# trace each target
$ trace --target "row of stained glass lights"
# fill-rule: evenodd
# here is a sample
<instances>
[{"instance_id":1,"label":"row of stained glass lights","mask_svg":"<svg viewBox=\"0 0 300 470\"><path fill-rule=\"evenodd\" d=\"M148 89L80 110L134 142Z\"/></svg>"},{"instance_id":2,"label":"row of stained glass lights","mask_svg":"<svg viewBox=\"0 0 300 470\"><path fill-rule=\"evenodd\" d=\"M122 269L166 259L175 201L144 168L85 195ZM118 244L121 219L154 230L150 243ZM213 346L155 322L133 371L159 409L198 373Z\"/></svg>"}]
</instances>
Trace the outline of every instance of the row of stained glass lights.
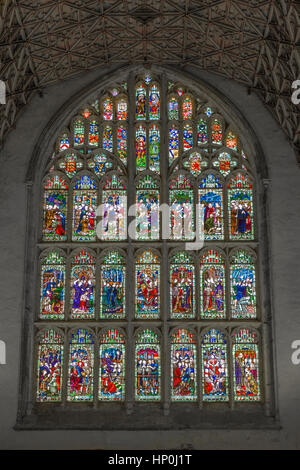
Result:
<instances>
[{"instance_id":1,"label":"row of stained glass lights","mask_svg":"<svg viewBox=\"0 0 300 470\"><path fill-rule=\"evenodd\" d=\"M227 353L227 340L224 334L215 329L210 329L201 339L202 364L202 387L203 401L212 402L227 402L229 398L229 383ZM243 327L234 335L232 348L234 377L234 400L242 402L261 400L260 390L259 353L256 333ZM197 352L195 335L188 330L180 329L172 335L171 348L171 401L197 401ZM159 335L152 330L146 329L139 333L135 342L135 400L140 401L161 401L161 364ZM110 328L100 339L99 399L103 401L124 401L126 377L125 372L125 340L123 335L116 330ZM72 334L70 342L67 401L93 401L94 357L94 341L92 333L83 329L79 329ZM62 335L54 330L45 330L40 336L38 350L38 377L37 402L50 402L61 401L62 393L62 376L64 340Z\"/></svg>"}]
</instances>

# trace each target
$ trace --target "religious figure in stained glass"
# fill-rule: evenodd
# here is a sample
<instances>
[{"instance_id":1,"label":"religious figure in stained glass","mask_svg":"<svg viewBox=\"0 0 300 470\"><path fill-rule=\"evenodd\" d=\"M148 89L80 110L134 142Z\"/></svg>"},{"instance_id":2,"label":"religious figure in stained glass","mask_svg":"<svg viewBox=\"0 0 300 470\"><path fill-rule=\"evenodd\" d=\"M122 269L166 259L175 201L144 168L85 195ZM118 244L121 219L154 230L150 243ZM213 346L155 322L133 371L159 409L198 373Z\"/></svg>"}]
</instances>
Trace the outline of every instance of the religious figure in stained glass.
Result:
<instances>
[{"instance_id":1,"label":"religious figure in stained glass","mask_svg":"<svg viewBox=\"0 0 300 470\"><path fill-rule=\"evenodd\" d=\"M142 319L156 319L160 317L160 313L159 309L160 303L160 266L158 257L148 250L142 253L138 258L136 264L136 318Z\"/></svg>"},{"instance_id":2,"label":"religious figure in stained glass","mask_svg":"<svg viewBox=\"0 0 300 470\"><path fill-rule=\"evenodd\" d=\"M231 240L238 240L245 239L252 240L254 236L253 209L253 200L252 185L249 178L246 174L239 173L231 178L228 185L228 206L230 217L229 219L230 235Z\"/></svg>"},{"instance_id":3,"label":"religious figure in stained glass","mask_svg":"<svg viewBox=\"0 0 300 470\"><path fill-rule=\"evenodd\" d=\"M100 340L100 351L99 356L100 360L99 383L99 400L104 401L123 401L125 397L125 340L123 334L121 334L115 329L109 329L106 333L101 335Z\"/></svg>"},{"instance_id":4,"label":"religious figure in stained glass","mask_svg":"<svg viewBox=\"0 0 300 470\"><path fill-rule=\"evenodd\" d=\"M160 167L160 131L158 126L154 124L149 128L149 169L154 172L159 173Z\"/></svg>"},{"instance_id":5,"label":"religious figure in stained glass","mask_svg":"<svg viewBox=\"0 0 300 470\"><path fill-rule=\"evenodd\" d=\"M204 236L206 240L221 239L224 237L223 220L223 194L222 185L220 179L213 174L207 174L206 177L201 179L199 193L199 202L202 207L202 218L201 222L203 225Z\"/></svg>"},{"instance_id":6,"label":"religious figure in stained glass","mask_svg":"<svg viewBox=\"0 0 300 470\"><path fill-rule=\"evenodd\" d=\"M169 183L170 191L170 238L176 240L190 240L194 238L194 233L193 228L194 222L193 199L193 191L190 179L182 174L180 174Z\"/></svg>"},{"instance_id":7,"label":"religious figure in stained glass","mask_svg":"<svg viewBox=\"0 0 300 470\"><path fill-rule=\"evenodd\" d=\"M171 348L171 376L172 390L171 397L172 401L193 401L197 400L197 371L196 348L196 342L195 335L184 329L179 329L178 332L172 335Z\"/></svg>"},{"instance_id":8,"label":"religious figure in stained glass","mask_svg":"<svg viewBox=\"0 0 300 470\"><path fill-rule=\"evenodd\" d=\"M96 183L90 176L84 175L76 181L73 194L73 230L72 239L78 241L90 241L95 240L96 230L95 217L97 201Z\"/></svg>"},{"instance_id":9,"label":"religious figure in stained glass","mask_svg":"<svg viewBox=\"0 0 300 470\"><path fill-rule=\"evenodd\" d=\"M64 341L62 335L52 329L50 329L42 332L42 333L39 339L38 354L38 362L37 367L38 373L36 401L40 402L56 402L61 400L62 388L62 374Z\"/></svg>"},{"instance_id":10,"label":"religious figure in stained glass","mask_svg":"<svg viewBox=\"0 0 300 470\"><path fill-rule=\"evenodd\" d=\"M95 258L89 254L85 249L73 257L71 268L71 319L89 319L94 318L94 307L95 301L94 297L95 283Z\"/></svg>"},{"instance_id":11,"label":"religious figure in stained glass","mask_svg":"<svg viewBox=\"0 0 300 470\"><path fill-rule=\"evenodd\" d=\"M73 332L70 342L69 361L68 386L68 390L67 401L93 401L93 386L94 364L94 342L92 334L87 329L79 329Z\"/></svg>"},{"instance_id":12,"label":"religious figure in stained glass","mask_svg":"<svg viewBox=\"0 0 300 470\"><path fill-rule=\"evenodd\" d=\"M195 318L195 275L193 262L191 256L185 252L178 252L176 255L172 256L170 268L170 296L171 318L184 319Z\"/></svg>"},{"instance_id":13,"label":"religious figure in stained glass","mask_svg":"<svg viewBox=\"0 0 300 470\"><path fill-rule=\"evenodd\" d=\"M43 221L43 239L46 241L66 241L66 219L68 195L68 185L66 180L57 175L50 176L46 179L44 187Z\"/></svg>"},{"instance_id":14,"label":"religious figure in stained glass","mask_svg":"<svg viewBox=\"0 0 300 470\"><path fill-rule=\"evenodd\" d=\"M207 124L205 120L201 118L198 124L197 139L197 145L199 146L204 145L208 143L208 137Z\"/></svg>"},{"instance_id":15,"label":"religious figure in stained glass","mask_svg":"<svg viewBox=\"0 0 300 470\"><path fill-rule=\"evenodd\" d=\"M114 173L105 181L102 192L103 218L101 228L101 239L106 240L125 240L127 235L127 196L126 187L123 181L116 175Z\"/></svg>"},{"instance_id":16,"label":"religious figure in stained glass","mask_svg":"<svg viewBox=\"0 0 300 470\"><path fill-rule=\"evenodd\" d=\"M40 318L49 320L56 319L64 319L65 293L65 260L58 250L53 250L46 255L42 261L41 276L40 308Z\"/></svg>"},{"instance_id":17,"label":"religious figure in stained glass","mask_svg":"<svg viewBox=\"0 0 300 470\"><path fill-rule=\"evenodd\" d=\"M227 357L227 343L224 334L215 329L211 329L203 336L202 343L202 386L203 400L209 402L228 401L228 380Z\"/></svg>"},{"instance_id":18,"label":"religious figure in stained glass","mask_svg":"<svg viewBox=\"0 0 300 470\"><path fill-rule=\"evenodd\" d=\"M144 126L140 125L136 130L136 167L138 171L146 169L146 159L147 155L146 150L146 129Z\"/></svg>"},{"instance_id":19,"label":"religious figure in stained glass","mask_svg":"<svg viewBox=\"0 0 300 470\"><path fill-rule=\"evenodd\" d=\"M142 120L146 119L146 90L143 84L138 84L136 90L136 117L138 120Z\"/></svg>"},{"instance_id":20,"label":"religious figure in stained glass","mask_svg":"<svg viewBox=\"0 0 300 470\"><path fill-rule=\"evenodd\" d=\"M126 165L127 161L127 130L128 129L123 126L119 126L117 129L117 155L124 164Z\"/></svg>"},{"instance_id":21,"label":"religious figure in stained glass","mask_svg":"<svg viewBox=\"0 0 300 470\"><path fill-rule=\"evenodd\" d=\"M101 265L100 287L101 291L100 298L100 318L107 319L119 319L125 317L125 269L123 257L116 251L111 251L105 256Z\"/></svg>"},{"instance_id":22,"label":"religious figure in stained glass","mask_svg":"<svg viewBox=\"0 0 300 470\"><path fill-rule=\"evenodd\" d=\"M253 257L247 250L238 250L232 257L230 272L231 282L231 304L232 318L239 319L256 318L256 283L255 266Z\"/></svg>"},{"instance_id":23,"label":"religious figure in stained glass","mask_svg":"<svg viewBox=\"0 0 300 470\"><path fill-rule=\"evenodd\" d=\"M137 240L157 240L159 237L159 194L158 183L152 176L148 175L140 179L137 184L136 199L136 236Z\"/></svg>"},{"instance_id":24,"label":"religious figure in stained glass","mask_svg":"<svg viewBox=\"0 0 300 470\"><path fill-rule=\"evenodd\" d=\"M225 272L224 259L217 251L212 249L203 254L200 261L200 288L201 310L201 318L210 319L225 319Z\"/></svg>"},{"instance_id":25,"label":"religious figure in stained glass","mask_svg":"<svg viewBox=\"0 0 300 470\"><path fill-rule=\"evenodd\" d=\"M158 335L153 330L146 329L137 335L135 350L135 398L139 401L155 401L160 400L161 386L160 355L160 348Z\"/></svg>"},{"instance_id":26,"label":"religious figure in stained glass","mask_svg":"<svg viewBox=\"0 0 300 470\"><path fill-rule=\"evenodd\" d=\"M160 118L160 94L157 85L153 84L150 88L149 93L149 119L151 120L155 120Z\"/></svg>"},{"instance_id":27,"label":"religious figure in stained glass","mask_svg":"<svg viewBox=\"0 0 300 470\"><path fill-rule=\"evenodd\" d=\"M260 388L259 365L259 354L256 334L247 328L243 328L234 335L233 342L234 384L234 400L242 402L260 401Z\"/></svg>"}]
</instances>

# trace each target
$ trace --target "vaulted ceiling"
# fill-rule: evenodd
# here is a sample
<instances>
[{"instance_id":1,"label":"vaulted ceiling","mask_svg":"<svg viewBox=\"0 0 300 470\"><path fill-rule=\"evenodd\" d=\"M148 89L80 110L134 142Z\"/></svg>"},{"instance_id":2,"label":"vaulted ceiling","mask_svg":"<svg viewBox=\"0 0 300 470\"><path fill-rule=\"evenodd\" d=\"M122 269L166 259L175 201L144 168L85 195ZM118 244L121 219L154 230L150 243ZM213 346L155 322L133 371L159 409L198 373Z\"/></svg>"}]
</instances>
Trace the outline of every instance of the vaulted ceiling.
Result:
<instances>
[{"instance_id":1,"label":"vaulted ceiling","mask_svg":"<svg viewBox=\"0 0 300 470\"><path fill-rule=\"evenodd\" d=\"M102 65L144 63L176 64L182 67L192 65L246 85L250 91L256 92L271 110L295 148L300 164L300 107L291 102L293 80L300 79L300 0L148 0L144 1L120 0L0 0L0 78L6 82L7 104L0 106L0 141L13 128L20 111L29 101L32 95L48 85Z\"/></svg>"}]
</instances>

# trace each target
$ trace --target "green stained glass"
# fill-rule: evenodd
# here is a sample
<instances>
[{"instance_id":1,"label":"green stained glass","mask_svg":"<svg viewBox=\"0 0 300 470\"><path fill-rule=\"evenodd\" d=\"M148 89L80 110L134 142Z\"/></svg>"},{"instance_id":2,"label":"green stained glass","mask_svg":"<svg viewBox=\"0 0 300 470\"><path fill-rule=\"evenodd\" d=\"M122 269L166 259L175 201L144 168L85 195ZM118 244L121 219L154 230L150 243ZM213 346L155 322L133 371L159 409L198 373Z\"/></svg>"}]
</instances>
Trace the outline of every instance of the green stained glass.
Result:
<instances>
[{"instance_id":1,"label":"green stained glass","mask_svg":"<svg viewBox=\"0 0 300 470\"><path fill-rule=\"evenodd\" d=\"M152 330L144 330L144 332L138 335L135 347L135 399L139 401L157 401L161 399L161 377L160 354L160 347L158 337Z\"/></svg>"},{"instance_id":2,"label":"green stained glass","mask_svg":"<svg viewBox=\"0 0 300 470\"><path fill-rule=\"evenodd\" d=\"M202 385L203 401L210 402L228 401L228 377L227 354L227 348L225 336L216 329L210 329L204 336L202 340L201 351L202 349Z\"/></svg>"},{"instance_id":3,"label":"green stained glass","mask_svg":"<svg viewBox=\"0 0 300 470\"><path fill-rule=\"evenodd\" d=\"M232 350L233 358L234 374L233 378L234 384L234 401L245 402L261 401L260 384L259 361L259 351L255 335L248 329L244 328L234 335L233 343L233 352Z\"/></svg>"},{"instance_id":4,"label":"green stained glass","mask_svg":"<svg viewBox=\"0 0 300 470\"><path fill-rule=\"evenodd\" d=\"M171 401L179 401L188 402L197 400L197 358L195 337L188 330L180 329L176 334L172 335L171 352Z\"/></svg>"},{"instance_id":5,"label":"green stained glass","mask_svg":"<svg viewBox=\"0 0 300 470\"><path fill-rule=\"evenodd\" d=\"M105 334L101 335L100 342L100 347L99 358L100 362L99 381L99 401L123 401L125 398L125 343L124 336L114 329L110 329Z\"/></svg>"},{"instance_id":6,"label":"green stained glass","mask_svg":"<svg viewBox=\"0 0 300 470\"><path fill-rule=\"evenodd\" d=\"M93 401L94 363L94 343L92 335L90 332L84 329L78 329L73 334L70 341L69 360L68 387L67 401Z\"/></svg>"}]
</instances>

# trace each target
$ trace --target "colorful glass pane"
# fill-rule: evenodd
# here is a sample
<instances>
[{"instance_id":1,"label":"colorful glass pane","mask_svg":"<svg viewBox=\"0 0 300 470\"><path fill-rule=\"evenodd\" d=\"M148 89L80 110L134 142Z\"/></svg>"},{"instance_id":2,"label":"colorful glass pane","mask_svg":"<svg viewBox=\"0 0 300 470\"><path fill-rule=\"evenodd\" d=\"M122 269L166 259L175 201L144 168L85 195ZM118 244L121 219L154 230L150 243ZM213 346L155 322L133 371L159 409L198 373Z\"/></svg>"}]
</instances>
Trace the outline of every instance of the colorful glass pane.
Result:
<instances>
[{"instance_id":1,"label":"colorful glass pane","mask_svg":"<svg viewBox=\"0 0 300 470\"><path fill-rule=\"evenodd\" d=\"M170 189L170 238L176 240L190 240L194 238L194 232L193 228L194 224L193 203L193 190L181 189Z\"/></svg>"},{"instance_id":2,"label":"colorful glass pane","mask_svg":"<svg viewBox=\"0 0 300 470\"><path fill-rule=\"evenodd\" d=\"M179 132L177 127L173 125L169 130L169 164L171 165L176 158L178 158L179 154Z\"/></svg>"},{"instance_id":3,"label":"colorful glass pane","mask_svg":"<svg viewBox=\"0 0 300 470\"><path fill-rule=\"evenodd\" d=\"M68 134L64 133L60 139L59 140L59 151L61 152L65 150L69 149L70 145Z\"/></svg>"},{"instance_id":4,"label":"colorful glass pane","mask_svg":"<svg viewBox=\"0 0 300 470\"><path fill-rule=\"evenodd\" d=\"M105 335L102 335L100 342L100 352L99 357L100 361L99 382L99 400L104 401L123 401L125 397L125 350L124 337L115 328L107 331Z\"/></svg>"},{"instance_id":5,"label":"colorful glass pane","mask_svg":"<svg viewBox=\"0 0 300 470\"><path fill-rule=\"evenodd\" d=\"M206 319L223 319L226 317L225 306L225 267L222 259L215 250L211 250L202 258L200 268L200 296L201 318Z\"/></svg>"},{"instance_id":6,"label":"colorful glass pane","mask_svg":"<svg viewBox=\"0 0 300 470\"><path fill-rule=\"evenodd\" d=\"M73 257L71 268L71 319L89 319L94 318L95 292L95 258L86 251L85 250Z\"/></svg>"},{"instance_id":7,"label":"colorful glass pane","mask_svg":"<svg viewBox=\"0 0 300 470\"><path fill-rule=\"evenodd\" d=\"M138 336L135 348L135 398L139 401L155 401L160 400L161 386L160 354L160 347L157 336L152 330L145 330L144 333Z\"/></svg>"},{"instance_id":8,"label":"colorful glass pane","mask_svg":"<svg viewBox=\"0 0 300 470\"><path fill-rule=\"evenodd\" d=\"M119 319L125 317L125 305L126 307L125 297L126 289L125 291L126 271L123 259L117 251L111 251L105 258L101 266L100 283L100 318L107 319Z\"/></svg>"},{"instance_id":9,"label":"colorful glass pane","mask_svg":"<svg viewBox=\"0 0 300 470\"><path fill-rule=\"evenodd\" d=\"M112 168L112 162L108 160L108 158L103 154L99 155L95 155L92 160L87 164L89 168L94 170L95 174L100 178L105 172Z\"/></svg>"},{"instance_id":10,"label":"colorful glass pane","mask_svg":"<svg viewBox=\"0 0 300 470\"><path fill-rule=\"evenodd\" d=\"M228 376L227 355L226 340L223 334L215 329L211 329L204 336L202 342L202 385L203 401L211 402L228 401Z\"/></svg>"},{"instance_id":11,"label":"colorful glass pane","mask_svg":"<svg viewBox=\"0 0 300 470\"><path fill-rule=\"evenodd\" d=\"M213 161L213 166L220 171L220 172L225 178L237 165L237 164L236 160L233 160L230 154L226 152L222 152L217 158L217 160Z\"/></svg>"},{"instance_id":12,"label":"colorful glass pane","mask_svg":"<svg viewBox=\"0 0 300 470\"><path fill-rule=\"evenodd\" d=\"M232 264L230 269L231 285L231 308L232 318L239 319L247 319L256 318L256 282L255 267L252 261L247 257L247 253L243 250L239 250L232 259Z\"/></svg>"},{"instance_id":13,"label":"colorful glass pane","mask_svg":"<svg viewBox=\"0 0 300 470\"><path fill-rule=\"evenodd\" d=\"M149 94L149 119L151 120L155 120L160 118L160 93L158 88L155 84L150 87Z\"/></svg>"},{"instance_id":14,"label":"colorful glass pane","mask_svg":"<svg viewBox=\"0 0 300 470\"><path fill-rule=\"evenodd\" d=\"M63 347L64 341L62 336L52 329L50 329L43 332L39 340L37 369L38 373L37 382L37 391L36 400L39 402L56 402L61 400L62 382L63 352Z\"/></svg>"},{"instance_id":15,"label":"colorful glass pane","mask_svg":"<svg viewBox=\"0 0 300 470\"><path fill-rule=\"evenodd\" d=\"M55 175L47 178L44 188L43 221L43 240L48 241L64 241L67 239L66 230L66 219L68 196L68 185L65 180L59 176Z\"/></svg>"},{"instance_id":16,"label":"colorful glass pane","mask_svg":"<svg viewBox=\"0 0 300 470\"><path fill-rule=\"evenodd\" d=\"M204 237L206 240L221 239L224 237L223 220L223 193L221 184L218 178L211 174L209 174L201 180L199 192L199 202L202 213L202 217L200 217L200 233L204 232Z\"/></svg>"},{"instance_id":17,"label":"colorful glass pane","mask_svg":"<svg viewBox=\"0 0 300 470\"><path fill-rule=\"evenodd\" d=\"M76 181L73 194L73 226L72 241L92 241L96 239L96 222L95 217L97 202L97 192L95 191L96 187L95 181L88 176L86 174Z\"/></svg>"},{"instance_id":18,"label":"colorful glass pane","mask_svg":"<svg viewBox=\"0 0 300 470\"><path fill-rule=\"evenodd\" d=\"M127 235L126 233L127 229L127 194L125 186L117 176L113 175L112 177L103 188L102 195L103 217L101 227L101 239L114 241L121 240L125 240Z\"/></svg>"},{"instance_id":19,"label":"colorful glass pane","mask_svg":"<svg viewBox=\"0 0 300 470\"><path fill-rule=\"evenodd\" d=\"M185 125L183 129L183 150L186 151L192 148L193 146L193 130L191 125Z\"/></svg>"},{"instance_id":20,"label":"colorful glass pane","mask_svg":"<svg viewBox=\"0 0 300 470\"><path fill-rule=\"evenodd\" d=\"M249 329L242 329L234 336L233 353L234 375L233 379L234 381L234 399L237 401L249 402L258 401L261 399L260 390L259 362L259 354L258 345L253 343L253 336Z\"/></svg>"},{"instance_id":21,"label":"colorful glass pane","mask_svg":"<svg viewBox=\"0 0 300 470\"><path fill-rule=\"evenodd\" d=\"M227 136L226 139L226 145L227 147L232 149L236 151L237 151L237 137L230 131Z\"/></svg>"},{"instance_id":22,"label":"colorful glass pane","mask_svg":"<svg viewBox=\"0 0 300 470\"><path fill-rule=\"evenodd\" d=\"M232 240L236 240L245 239L252 240L254 237L253 208L253 197L252 186L249 179L246 175L239 174L231 178L228 188L228 208L230 216L229 217L229 235Z\"/></svg>"},{"instance_id":23,"label":"colorful glass pane","mask_svg":"<svg viewBox=\"0 0 300 470\"><path fill-rule=\"evenodd\" d=\"M117 120L126 120L127 118L127 103L126 99L119 99L117 102Z\"/></svg>"},{"instance_id":24,"label":"colorful glass pane","mask_svg":"<svg viewBox=\"0 0 300 470\"><path fill-rule=\"evenodd\" d=\"M204 145L208 143L208 137L207 124L205 120L204 119L200 119L197 129L197 145L199 146Z\"/></svg>"},{"instance_id":25,"label":"colorful glass pane","mask_svg":"<svg viewBox=\"0 0 300 470\"><path fill-rule=\"evenodd\" d=\"M157 125L153 124L149 129L149 169L154 172L159 173L160 169L160 131Z\"/></svg>"},{"instance_id":26,"label":"colorful glass pane","mask_svg":"<svg viewBox=\"0 0 300 470\"><path fill-rule=\"evenodd\" d=\"M94 353L93 338L90 332L84 329L79 329L73 333L70 343L69 362L68 387L67 401L93 401L93 389L94 367Z\"/></svg>"},{"instance_id":27,"label":"colorful glass pane","mask_svg":"<svg viewBox=\"0 0 300 470\"><path fill-rule=\"evenodd\" d=\"M110 98L106 98L103 102L103 119L106 120L113 120L114 111L113 107L113 103L111 99Z\"/></svg>"},{"instance_id":28,"label":"colorful glass pane","mask_svg":"<svg viewBox=\"0 0 300 470\"><path fill-rule=\"evenodd\" d=\"M72 178L83 166L83 162L79 161L77 156L73 154L69 155L65 155L63 159L59 164L59 168L65 171L66 175L70 178Z\"/></svg>"},{"instance_id":29,"label":"colorful glass pane","mask_svg":"<svg viewBox=\"0 0 300 470\"><path fill-rule=\"evenodd\" d=\"M74 147L80 146L84 144L85 129L84 122L81 120L77 120L74 125Z\"/></svg>"},{"instance_id":30,"label":"colorful glass pane","mask_svg":"<svg viewBox=\"0 0 300 470\"><path fill-rule=\"evenodd\" d=\"M51 251L43 261L41 269L41 286L40 309L40 318L49 320L56 319L64 319L65 295L65 261L58 251Z\"/></svg>"},{"instance_id":31,"label":"colorful glass pane","mask_svg":"<svg viewBox=\"0 0 300 470\"><path fill-rule=\"evenodd\" d=\"M214 119L212 122L212 126L211 137L212 143L215 144L221 145L222 143L222 125L219 119Z\"/></svg>"},{"instance_id":32,"label":"colorful glass pane","mask_svg":"<svg viewBox=\"0 0 300 470\"><path fill-rule=\"evenodd\" d=\"M183 319L194 318L195 314L195 276L194 267L184 256L179 265L178 263L170 265L170 296L171 314L171 318Z\"/></svg>"},{"instance_id":33,"label":"colorful glass pane","mask_svg":"<svg viewBox=\"0 0 300 470\"><path fill-rule=\"evenodd\" d=\"M171 97L168 103L168 116L169 120L178 120L179 118L179 113L178 102L176 98L175 97Z\"/></svg>"},{"instance_id":34,"label":"colorful glass pane","mask_svg":"<svg viewBox=\"0 0 300 470\"><path fill-rule=\"evenodd\" d=\"M207 161L200 154L196 152L193 152L189 157L189 159L184 162L184 166L190 171L192 175L197 176L201 173L201 171L207 167L208 165Z\"/></svg>"},{"instance_id":35,"label":"colorful glass pane","mask_svg":"<svg viewBox=\"0 0 300 470\"><path fill-rule=\"evenodd\" d=\"M196 343L194 336L190 334L187 330L181 329L172 336L171 353L171 401L193 401L197 400L197 370Z\"/></svg>"},{"instance_id":36,"label":"colorful glass pane","mask_svg":"<svg viewBox=\"0 0 300 470\"><path fill-rule=\"evenodd\" d=\"M182 106L182 116L184 120L188 120L192 119L193 113L193 106L192 99L188 96L187 96L183 99Z\"/></svg>"},{"instance_id":37,"label":"colorful glass pane","mask_svg":"<svg viewBox=\"0 0 300 470\"><path fill-rule=\"evenodd\" d=\"M160 303L160 267L157 259L154 258L151 252L146 251L141 259L137 262L136 269L136 318L152 319L156 319L160 317L160 313L159 309Z\"/></svg>"},{"instance_id":38,"label":"colorful glass pane","mask_svg":"<svg viewBox=\"0 0 300 470\"><path fill-rule=\"evenodd\" d=\"M157 188L157 183L151 176L147 176L138 182L138 188L142 188L136 191L136 238L139 240L157 240L159 237L159 192Z\"/></svg>"},{"instance_id":39,"label":"colorful glass pane","mask_svg":"<svg viewBox=\"0 0 300 470\"><path fill-rule=\"evenodd\" d=\"M146 119L146 90L143 84L139 84L136 88L136 119L138 120L142 120Z\"/></svg>"},{"instance_id":40,"label":"colorful glass pane","mask_svg":"<svg viewBox=\"0 0 300 470\"><path fill-rule=\"evenodd\" d=\"M146 169L146 131L145 127L140 125L136 130L136 165L137 171L140 171Z\"/></svg>"},{"instance_id":41,"label":"colorful glass pane","mask_svg":"<svg viewBox=\"0 0 300 470\"><path fill-rule=\"evenodd\" d=\"M124 164L126 165L127 161L127 129L123 126L119 126L117 129L117 155Z\"/></svg>"},{"instance_id":42,"label":"colorful glass pane","mask_svg":"<svg viewBox=\"0 0 300 470\"><path fill-rule=\"evenodd\" d=\"M89 124L88 145L89 144L90 146L97 147L99 144L99 126L97 122L98 121L92 120Z\"/></svg>"},{"instance_id":43,"label":"colorful glass pane","mask_svg":"<svg viewBox=\"0 0 300 470\"><path fill-rule=\"evenodd\" d=\"M109 126L105 126L103 130L103 149L107 150L108 151L113 152L113 131L111 127Z\"/></svg>"}]
</instances>

